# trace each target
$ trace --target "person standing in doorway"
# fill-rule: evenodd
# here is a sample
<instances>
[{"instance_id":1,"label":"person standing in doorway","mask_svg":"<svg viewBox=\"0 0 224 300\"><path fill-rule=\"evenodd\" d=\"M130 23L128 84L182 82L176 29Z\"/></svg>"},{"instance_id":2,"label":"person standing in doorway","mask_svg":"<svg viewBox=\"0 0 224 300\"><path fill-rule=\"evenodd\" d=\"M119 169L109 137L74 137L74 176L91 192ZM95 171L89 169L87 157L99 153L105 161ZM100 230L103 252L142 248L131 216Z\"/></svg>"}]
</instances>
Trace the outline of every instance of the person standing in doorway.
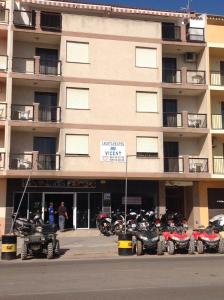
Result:
<instances>
[{"instance_id":1,"label":"person standing in doorway","mask_svg":"<svg viewBox=\"0 0 224 300\"><path fill-rule=\"evenodd\" d=\"M54 217L54 211L53 204L51 201L48 209L49 219L49 224L54 225L55 222Z\"/></svg>"},{"instance_id":2,"label":"person standing in doorway","mask_svg":"<svg viewBox=\"0 0 224 300\"><path fill-rule=\"evenodd\" d=\"M69 219L68 218L67 210L64 204L64 202L61 202L61 204L58 209L59 221L59 228L61 232L64 231L65 223L65 219Z\"/></svg>"}]
</instances>

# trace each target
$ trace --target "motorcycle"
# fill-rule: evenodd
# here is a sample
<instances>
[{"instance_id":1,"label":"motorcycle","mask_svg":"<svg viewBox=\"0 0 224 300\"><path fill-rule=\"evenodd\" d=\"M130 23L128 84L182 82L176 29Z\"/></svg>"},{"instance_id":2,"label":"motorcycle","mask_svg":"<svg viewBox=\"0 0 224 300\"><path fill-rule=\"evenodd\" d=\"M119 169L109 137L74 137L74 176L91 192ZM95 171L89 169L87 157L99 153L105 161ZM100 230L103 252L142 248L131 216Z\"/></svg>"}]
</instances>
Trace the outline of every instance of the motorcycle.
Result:
<instances>
[{"instance_id":1,"label":"motorcycle","mask_svg":"<svg viewBox=\"0 0 224 300\"><path fill-rule=\"evenodd\" d=\"M127 225L127 231L130 233L134 233L136 231L137 223L137 213L133 211L130 211L128 215L127 216L127 222L126 227Z\"/></svg>"},{"instance_id":2,"label":"motorcycle","mask_svg":"<svg viewBox=\"0 0 224 300\"><path fill-rule=\"evenodd\" d=\"M111 224L112 229L111 229L113 234L114 234L118 235L124 231L125 223L125 219L122 213L118 210L117 209L116 213L113 213L112 216L112 226Z\"/></svg>"},{"instance_id":3,"label":"motorcycle","mask_svg":"<svg viewBox=\"0 0 224 300\"><path fill-rule=\"evenodd\" d=\"M106 236L109 236L111 233L111 219L109 215L110 214L101 213L97 215L97 220L96 218L97 226L98 228L101 233L102 234Z\"/></svg>"}]
</instances>

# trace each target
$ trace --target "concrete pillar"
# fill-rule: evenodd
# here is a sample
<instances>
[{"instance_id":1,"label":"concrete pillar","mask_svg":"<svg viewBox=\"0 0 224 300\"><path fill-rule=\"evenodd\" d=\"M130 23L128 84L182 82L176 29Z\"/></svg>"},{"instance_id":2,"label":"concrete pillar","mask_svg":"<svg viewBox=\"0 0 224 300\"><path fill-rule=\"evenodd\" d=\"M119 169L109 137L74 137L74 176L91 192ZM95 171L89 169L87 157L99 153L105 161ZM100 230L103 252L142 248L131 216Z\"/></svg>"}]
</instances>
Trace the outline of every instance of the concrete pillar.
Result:
<instances>
[{"instance_id":1,"label":"concrete pillar","mask_svg":"<svg viewBox=\"0 0 224 300\"><path fill-rule=\"evenodd\" d=\"M164 214L166 210L166 192L165 181L159 181L159 215Z\"/></svg>"},{"instance_id":2,"label":"concrete pillar","mask_svg":"<svg viewBox=\"0 0 224 300\"><path fill-rule=\"evenodd\" d=\"M186 42L187 38L186 37L186 24L185 26L184 21L182 21L183 23L181 25L181 40L182 42Z\"/></svg>"},{"instance_id":3,"label":"concrete pillar","mask_svg":"<svg viewBox=\"0 0 224 300\"><path fill-rule=\"evenodd\" d=\"M187 85L187 68L186 67L182 67L181 70L182 83L183 85Z\"/></svg>"},{"instance_id":4,"label":"concrete pillar","mask_svg":"<svg viewBox=\"0 0 224 300\"><path fill-rule=\"evenodd\" d=\"M41 22L40 10L39 12L38 10L34 12L36 13L35 28L36 30L40 30L41 28L40 24Z\"/></svg>"},{"instance_id":5,"label":"concrete pillar","mask_svg":"<svg viewBox=\"0 0 224 300\"><path fill-rule=\"evenodd\" d=\"M7 179L1 179L0 182L0 236L4 234L5 233L6 217L6 204L7 186Z\"/></svg>"},{"instance_id":6,"label":"concrete pillar","mask_svg":"<svg viewBox=\"0 0 224 300\"><path fill-rule=\"evenodd\" d=\"M40 73L40 56L34 56L34 73L35 75L39 75Z\"/></svg>"},{"instance_id":7,"label":"concrete pillar","mask_svg":"<svg viewBox=\"0 0 224 300\"><path fill-rule=\"evenodd\" d=\"M33 118L34 122L38 122L39 120L39 103L33 103L34 110L33 113Z\"/></svg>"},{"instance_id":8,"label":"concrete pillar","mask_svg":"<svg viewBox=\"0 0 224 300\"><path fill-rule=\"evenodd\" d=\"M184 173L189 173L189 156L185 155L183 157L184 171Z\"/></svg>"},{"instance_id":9,"label":"concrete pillar","mask_svg":"<svg viewBox=\"0 0 224 300\"><path fill-rule=\"evenodd\" d=\"M188 128L188 112L186 111L182 111L182 123L184 128Z\"/></svg>"},{"instance_id":10,"label":"concrete pillar","mask_svg":"<svg viewBox=\"0 0 224 300\"><path fill-rule=\"evenodd\" d=\"M32 152L33 156L33 171L37 171L38 169L38 156L39 152L38 151L34 151Z\"/></svg>"}]
</instances>

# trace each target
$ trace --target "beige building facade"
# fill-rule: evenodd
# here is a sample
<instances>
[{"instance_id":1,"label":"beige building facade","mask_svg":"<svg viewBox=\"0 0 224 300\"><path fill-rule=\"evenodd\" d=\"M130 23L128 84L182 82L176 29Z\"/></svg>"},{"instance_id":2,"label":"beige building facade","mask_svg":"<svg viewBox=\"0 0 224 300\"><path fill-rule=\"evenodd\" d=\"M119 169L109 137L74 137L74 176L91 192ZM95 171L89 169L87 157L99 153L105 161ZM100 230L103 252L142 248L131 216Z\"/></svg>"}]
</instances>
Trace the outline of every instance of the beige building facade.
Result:
<instances>
[{"instance_id":1,"label":"beige building facade","mask_svg":"<svg viewBox=\"0 0 224 300\"><path fill-rule=\"evenodd\" d=\"M215 26L222 26L222 20L217 20L211 16L137 9L56 1L28 0L15 1L8 0L0 2L0 185L0 235L8 231L11 223L11 213L17 209L27 178L31 177L20 211L23 216L38 210L46 220L48 203L53 201L55 208L64 200L70 216L67 226L75 228L94 228L96 214L101 210L123 209L125 166L126 155L130 156L128 160L128 205L132 208L156 209L161 214L167 209L179 211L187 217L191 226L206 225L216 208L209 208L208 193L215 193L207 188L212 184L222 187L222 174L215 172L223 169L222 127L224 108L220 102L222 95L222 65L220 57L224 57L223 46L218 36L213 39Z\"/></svg>"}]
</instances>

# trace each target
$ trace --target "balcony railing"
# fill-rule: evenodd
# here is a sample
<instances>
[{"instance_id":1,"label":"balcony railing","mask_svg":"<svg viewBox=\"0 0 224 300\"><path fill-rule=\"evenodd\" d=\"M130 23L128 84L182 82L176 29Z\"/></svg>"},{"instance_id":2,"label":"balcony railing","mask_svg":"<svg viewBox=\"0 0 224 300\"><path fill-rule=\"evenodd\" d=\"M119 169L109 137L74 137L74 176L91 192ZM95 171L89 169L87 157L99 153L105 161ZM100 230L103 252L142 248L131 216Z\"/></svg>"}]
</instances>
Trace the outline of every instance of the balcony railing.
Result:
<instances>
[{"instance_id":1,"label":"balcony railing","mask_svg":"<svg viewBox=\"0 0 224 300\"><path fill-rule=\"evenodd\" d=\"M9 158L9 168L15 170L27 170L32 169L33 165L33 154L29 153L20 153L18 154L10 153Z\"/></svg>"},{"instance_id":2,"label":"balcony railing","mask_svg":"<svg viewBox=\"0 0 224 300\"><path fill-rule=\"evenodd\" d=\"M35 62L34 58L30 58L14 57L13 59L12 68L13 72L23 73L30 74L34 74L35 72Z\"/></svg>"},{"instance_id":3,"label":"balcony railing","mask_svg":"<svg viewBox=\"0 0 224 300\"><path fill-rule=\"evenodd\" d=\"M176 41L181 41L181 28L182 27L169 24L163 23L162 26L162 38L163 40Z\"/></svg>"},{"instance_id":4,"label":"balcony railing","mask_svg":"<svg viewBox=\"0 0 224 300\"><path fill-rule=\"evenodd\" d=\"M193 70L187 70L187 83L192 84L206 84L206 73L205 71Z\"/></svg>"},{"instance_id":5,"label":"balcony railing","mask_svg":"<svg viewBox=\"0 0 224 300\"><path fill-rule=\"evenodd\" d=\"M6 120L7 116L7 104L5 103L0 103L0 120Z\"/></svg>"},{"instance_id":6,"label":"balcony railing","mask_svg":"<svg viewBox=\"0 0 224 300\"><path fill-rule=\"evenodd\" d=\"M5 168L5 153L4 152L0 152L0 170L6 169Z\"/></svg>"},{"instance_id":7,"label":"balcony railing","mask_svg":"<svg viewBox=\"0 0 224 300\"><path fill-rule=\"evenodd\" d=\"M11 109L11 119L14 120L31 121L35 120L34 119L34 106L32 105L26 105L16 104L12 104Z\"/></svg>"},{"instance_id":8,"label":"balcony railing","mask_svg":"<svg viewBox=\"0 0 224 300\"><path fill-rule=\"evenodd\" d=\"M38 154L38 161L37 166L38 170L60 170L60 155L58 154Z\"/></svg>"},{"instance_id":9,"label":"balcony railing","mask_svg":"<svg viewBox=\"0 0 224 300\"><path fill-rule=\"evenodd\" d=\"M171 158L173 157L166 157L168 158L164 158L164 172L174 173L172 172L179 173L183 173L184 171L184 162L183 158L177 157Z\"/></svg>"},{"instance_id":10,"label":"balcony railing","mask_svg":"<svg viewBox=\"0 0 224 300\"><path fill-rule=\"evenodd\" d=\"M205 114L197 114L189 113L188 116L188 127L195 128L207 128L207 115Z\"/></svg>"},{"instance_id":11,"label":"balcony railing","mask_svg":"<svg viewBox=\"0 0 224 300\"><path fill-rule=\"evenodd\" d=\"M189 172L192 173L207 173L208 171L208 158L189 158Z\"/></svg>"},{"instance_id":12,"label":"balcony railing","mask_svg":"<svg viewBox=\"0 0 224 300\"><path fill-rule=\"evenodd\" d=\"M214 174L224 174L224 157L220 157L216 158L213 158L213 170Z\"/></svg>"},{"instance_id":13,"label":"balcony railing","mask_svg":"<svg viewBox=\"0 0 224 300\"><path fill-rule=\"evenodd\" d=\"M224 130L224 114L212 114L212 129L219 130Z\"/></svg>"},{"instance_id":14,"label":"balcony railing","mask_svg":"<svg viewBox=\"0 0 224 300\"><path fill-rule=\"evenodd\" d=\"M49 75L61 75L61 61L55 60L46 60L40 59L40 65L39 72L40 74Z\"/></svg>"},{"instance_id":15,"label":"balcony railing","mask_svg":"<svg viewBox=\"0 0 224 300\"><path fill-rule=\"evenodd\" d=\"M42 30L48 31L52 31L59 32L61 31L62 19L62 17L60 13L48 12L41 11L41 20L40 25Z\"/></svg>"},{"instance_id":16,"label":"balcony railing","mask_svg":"<svg viewBox=\"0 0 224 300\"><path fill-rule=\"evenodd\" d=\"M0 24L8 24L9 22L9 9L1 9L0 7Z\"/></svg>"},{"instance_id":17,"label":"balcony railing","mask_svg":"<svg viewBox=\"0 0 224 300\"><path fill-rule=\"evenodd\" d=\"M168 83L173 83L180 84L182 81L182 77L181 70L167 69L163 69L163 82Z\"/></svg>"},{"instance_id":18,"label":"balcony railing","mask_svg":"<svg viewBox=\"0 0 224 300\"><path fill-rule=\"evenodd\" d=\"M164 114L163 112L163 126L166 127L181 127L183 126L182 119L182 114L180 113L165 112Z\"/></svg>"},{"instance_id":19,"label":"balcony railing","mask_svg":"<svg viewBox=\"0 0 224 300\"><path fill-rule=\"evenodd\" d=\"M203 42L205 41L204 34L204 28L188 27L187 30L187 41L192 42Z\"/></svg>"},{"instance_id":20,"label":"balcony railing","mask_svg":"<svg viewBox=\"0 0 224 300\"><path fill-rule=\"evenodd\" d=\"M36 14L35 11L30 11L18 10L14 10L13 20L13 24L17 27L27 28L34 29L35 27L35 18Z\"/></svg>"},{"instance_id":21,"label":"balcony railing","mask_svg":"<svg viewBox=\"0 0 224 300\"><path fill-rule=\"evenodd\" d=\"M0 72L6 72L8 68L8 57L5 55L0 55Z\"/></svg>"},{"instance_id":22,"label":"balcony railing","mask_svg":"<svg viewBox=\"0 0 224 300\"><path fill-rule=\"evenodd\" d=\"M223 74L219 71L211 71L210 76L210 84L216 86L224 86L224 74Z\"/></svg>"},{"instance_id":23,"label":"balcony railing","mask_svg":"<svg viewBox=\"0 0 224 300\"><path fill-rule=\"evenodd\" d=\"M61 107L55 106L41 106L40 104L39 109L39 121L48 122L61 122Z\"/></svg>"}]
</instances>

